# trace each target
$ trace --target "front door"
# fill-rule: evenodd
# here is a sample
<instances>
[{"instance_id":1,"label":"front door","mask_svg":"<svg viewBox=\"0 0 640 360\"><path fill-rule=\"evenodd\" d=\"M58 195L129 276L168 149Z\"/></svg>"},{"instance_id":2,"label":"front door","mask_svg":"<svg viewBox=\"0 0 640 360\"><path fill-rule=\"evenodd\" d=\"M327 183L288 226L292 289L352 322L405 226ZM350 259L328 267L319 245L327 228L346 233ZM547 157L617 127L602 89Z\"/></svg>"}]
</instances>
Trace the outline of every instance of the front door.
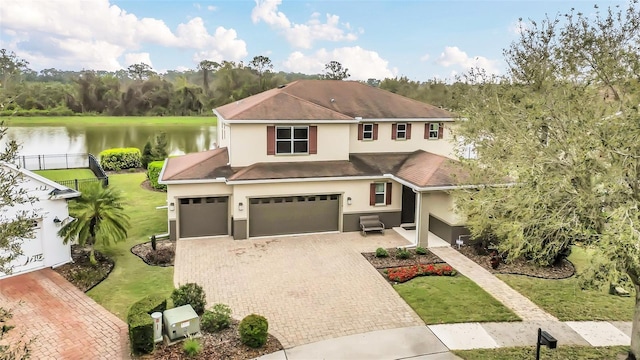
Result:
<instances>
[{"instance_id":1,"label":"front door","mask_svg":"<svg viewBox=\"0 0 640 360\"><path fill-rule=\"evenodd\" d=\"M415 223L416 194L412 189L408 187L403 185L402 190L402 200L401 223L404 224L411 224Z\"/></svg>"}]
</instances>

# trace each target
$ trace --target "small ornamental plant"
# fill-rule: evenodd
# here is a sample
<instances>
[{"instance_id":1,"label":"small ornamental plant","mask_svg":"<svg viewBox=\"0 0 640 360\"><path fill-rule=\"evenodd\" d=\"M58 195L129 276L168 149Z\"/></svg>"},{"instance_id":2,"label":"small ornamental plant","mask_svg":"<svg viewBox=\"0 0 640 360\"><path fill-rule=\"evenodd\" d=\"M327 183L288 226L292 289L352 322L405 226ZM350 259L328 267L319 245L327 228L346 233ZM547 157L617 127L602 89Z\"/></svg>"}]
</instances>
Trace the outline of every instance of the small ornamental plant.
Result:
<instances>
[{"instance_id":1,"label":"small ornamental plant","mask_svg":"<svg viewBox=\"0 0 640 360\"><path fill-rule=\"evenodd\" d=\"M427 250L423 247L417 247L415 250L416 254L421 255L425 255L427 254Z\"/></svg>"},{"instance_id":2,"label":"small ornamental plant","mask_svg":"<svg viewBox=\"0 0 640 360\"><path fill-rule=\"evenodd\" d=\"M218 304L214 305L210 310L205 311L202 317L201 322L201 326L203 330L211 333L219 331L223 329L228 328L231 323L231 313L232 311L230 307L224 304Z\"/></svg>"},{"instance_id":3,"label":"small ornamental plant","mask_svg":"<svg viewBox=\"0 0 640 360\"><path fill-rule=\"evenodd\" d=\"M197 284L193 283L187 283L174 290L171 295L171 298L175 307L183 306L188 304L192 306L193 310L200 315L204 313L206 302L206 298L205 293L202 287Z\"/></svg>"},{"instance_id":4,"label":"small ornamental plant","mask_svg":"<svg viewBox=\"0 0 640 360\"><path fill-rule=\"evenodd\" d=\"M268 335L268 322L262 315L252 314L245 317L239 324L239 334L242 343L250 347L255 348L261 347L266 343Z\"/></svg>"},{"instance_id":5,"label":"small ornamental plant","mask_svg":"<svg viewBox=\"0 0 640 360\"><path fill-rule=\"evenodd\" d=\"M202 346L198 340L190 337L184 341L183 345L183 349L185 353L189 357L193 357L200 353L202 349Z\"/></svg>"},{"instance_id":6,"label":"small ornamental plant","mask_svg":"<svg viewBox=\"0 0 640 360\"><path fill-rule=\"evenodd\" d=\"M409 259L411 256L411 254L409 250L402 248L397 248L396 250L395 257L398 259Z\"/></svg>"},{"instance_id":7,"label":"small ornamental plant","mask_svg":"<svg viewBox=\"0 0 640 360\"><path fill-rule=\"evenodd\" d=\"M389 256L388 251L385 249L380 247L376 249L375 256L378 258L385 258Z\"/></svg>"},{"instance_id":8,"label":"small ornamental plant","mask_svg":"<svg viewBox=\"0 0 640 360\"><path fill-rule=\"evenodd\" d=\"M418 276L454 276L458 273L450 266L445 264L421 264L417 265L393 268L386 271L388 279L395 282L402 283L412 279Z\"/></svg>"}]
</instances>

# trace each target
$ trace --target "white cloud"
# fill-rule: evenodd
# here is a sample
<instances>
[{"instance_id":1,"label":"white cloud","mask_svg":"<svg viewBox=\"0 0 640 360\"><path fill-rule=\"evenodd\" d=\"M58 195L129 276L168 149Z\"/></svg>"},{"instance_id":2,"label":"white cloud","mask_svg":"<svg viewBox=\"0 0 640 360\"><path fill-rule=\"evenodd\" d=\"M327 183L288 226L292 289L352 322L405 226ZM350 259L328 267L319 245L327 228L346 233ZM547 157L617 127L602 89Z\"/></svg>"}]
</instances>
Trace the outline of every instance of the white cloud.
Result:
<instances>
[{"instance_id":1,"label":"white cloud","mask_svg":"<svg viewBox=\"0 0 640 360\"><path fill-rule=\"evenodd\" d=\"M357 35L347 31L352 28L348 23L344 24L340 24L338 15L326 14L326 20L323 24L320 14L316 12L312 13L309 20L305 24L292 23L284 13L277 10L282 0L256 0L256 5L252 11L251 18L254 23L262 21L274 29L281 31L289 43L295 47L304 48L311 48L313 42L318 40L338 42L339 41L352 41L357 39Z\"/></svg>"},{"instance_id":2,"label":"white cloud","mask_svg":"<svg viewBox=\"0 0 640 360\"><path fill-rule=\"evenodd\" d=\"M208 5L210 6L207 6L207 10L210 11L216 11L217 9L217 7L212 5Z\"/></svg>"},{"instance_id":3,"label":"white cloud","mask_svg":"<svg viewBox=\"0 0 640 360\"><path fill-rule=\"evenodd\" d=\"M381 58L377 52L363 49L359 46L338 48L331 51L325 49L321 49L312 54L306 55L298 51L291 53L287 59L283 64L284 68L289 71L311 74L319 74L324 72L324 66L331 61L338 61L348 70L351 76L349 80L366 80L369 78L383 79L389 77L395 77L398 72L396 68L390 69L388 61Z\"/></svg>"},{"instance_id":4,"label":"white cloud","mask_svg":"<svg viewBox=\"0 0 640 360\"><path fill-rule=\"evenodd\" d=\"M428 54L423 55L421 58L420 56L420 61L425 62L423 61L428 61L430 59L430 55Z\"/></svg>"},{"instance_id":5,"label":"white cloud","mask_svg":"<svg viewBox=\"0 0 640 360\"><path fill-rule=\"evenodd\" d=\"M498 66L498 61L489 59L482 56L469 57L467 53L455 46L451 47L447 46L435 61L436 63L445 67L457 67L464 70L468 70L476 67L484 69L488 74L497 74L501 72Z\"/></svg>"},{"instance_id":6,"label":"white cloud","mask_svg":"<svg viewBox=\"0 0 640 360\"><path fill-rule=\"evenodd\" d=\"M148 65L153 69L153 65L151 61L149 53L145 52L141 52L143 53L128 53L124 55L124 66L128 66L134 64L144 63Z\"/></svg>"},{"instance_id":7,"label":"white cloud","mask_svg":"<svg viewBox=\"0 0 640 360\"><path fill-rule=\"evenodd\" d=\"M174 33L162 20L151 18L140 18L121 9L107 0L62 0L52 1L30 0L5 0L0 8L0 15L4 40L0 40L0 45L12 44L11 49L21 57L29 61L34 68L57 67L70 70L83 68L101 70L116 70L122 68L122 61L127 62L125 54L136 54L144 45L158 45L170 48L193 50L195 54L214 52L229 60L239 60L247 54L245 41L237 38L236 30L219 27L210 35L203 20L197 17L179 25Z\"/></svg>"}]
</instances>

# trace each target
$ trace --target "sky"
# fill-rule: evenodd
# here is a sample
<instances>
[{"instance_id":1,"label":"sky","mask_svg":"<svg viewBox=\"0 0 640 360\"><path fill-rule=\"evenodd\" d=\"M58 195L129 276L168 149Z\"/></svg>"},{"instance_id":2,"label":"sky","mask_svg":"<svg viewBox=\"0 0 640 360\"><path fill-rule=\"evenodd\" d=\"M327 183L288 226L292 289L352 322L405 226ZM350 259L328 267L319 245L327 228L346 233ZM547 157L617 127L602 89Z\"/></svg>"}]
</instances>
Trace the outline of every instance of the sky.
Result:
<instances>
[{"instance_id":1,"label":"sky","mask_svg":"<svg viewBox=\"0 0 640 360\"><path fill-rule=\"evenodd\" d=\"M15 52L17 56L28 61L31 69L38 71L49 68L64 70L101 70L114 71L142 61L158 71L195 69L200 60L248 62L257 55L270 57L276 71L322 74L325 63L336 60L348 69L352 80L380 79L405 76L412 80L423 81L435 78L449 80L475 66L481 67L490 73L503 74L506 68L502 51L519 38L520 29L529 25L531 20L539 22L547 15L554 17L574 8L587 14L593 13L595 3L602 8L625 2L588 0L576 1L492 1L362 0L333 1L291 0L236 0L214 1L166 0L3 0L0 9L0 47Z\"/></svg>"}]
</instances>

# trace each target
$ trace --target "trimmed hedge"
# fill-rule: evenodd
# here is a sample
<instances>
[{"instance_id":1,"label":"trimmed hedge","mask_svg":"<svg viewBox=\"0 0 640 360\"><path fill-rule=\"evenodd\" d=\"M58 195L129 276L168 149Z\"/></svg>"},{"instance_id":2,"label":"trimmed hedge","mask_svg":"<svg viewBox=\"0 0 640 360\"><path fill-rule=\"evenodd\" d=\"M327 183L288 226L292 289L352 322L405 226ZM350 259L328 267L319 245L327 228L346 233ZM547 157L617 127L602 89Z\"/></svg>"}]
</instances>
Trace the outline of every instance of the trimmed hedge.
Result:
<instances>
[{"instance_id":1,"label":"trimmed hedge","mask_svg":"<svg viewBox=\"0 0 640 360\"><path fill-rule=\"evenodd\" d=\"M149 163L147 167L147 175L150 181L151 185L154 189L166 191L167 188L166 185L158 183L160 173L164 164L164 160L160 161L154 161Z\"/></svg>"},{"instance_id":2,"label":"trimmed hedge","mask_svg":"<svg viewBox=\"0 0 640 360\"><path fill-rule=\"evenodd\" d=\"M100 152L100 164L104 170L119 170L133 168L139 168L142 166L141 161L141 151L137 148L112 148Z\"/></svg>"},{"instance_id":3,"label":"trimmed hedge","mask_svg":"<svg viewBox=\"0 0 640 360\"><path fill-rule=\"evenodd\" d=\"M159 295L150 295L131 305L128 314L127 319L130 341L133 352L137 354L144 353L148 353L152 352L154 348L153 327L153 320L150 315L152 312L163 312L166 308L166 297Z\"/></svg>"},{"instance_id":4,"label":"trimmed hedge","mask_svg":"<svg viewBox=\"0 0 640 360\"><path fill-rule=\"evenodd\" d=\"M255 348L261 347L266 343L268 335L268 322L266 318L260 315L255 314L251 314L242 319L239 325L239 332L242 343L250 347Z\"/></svg>"}]
</instances>

